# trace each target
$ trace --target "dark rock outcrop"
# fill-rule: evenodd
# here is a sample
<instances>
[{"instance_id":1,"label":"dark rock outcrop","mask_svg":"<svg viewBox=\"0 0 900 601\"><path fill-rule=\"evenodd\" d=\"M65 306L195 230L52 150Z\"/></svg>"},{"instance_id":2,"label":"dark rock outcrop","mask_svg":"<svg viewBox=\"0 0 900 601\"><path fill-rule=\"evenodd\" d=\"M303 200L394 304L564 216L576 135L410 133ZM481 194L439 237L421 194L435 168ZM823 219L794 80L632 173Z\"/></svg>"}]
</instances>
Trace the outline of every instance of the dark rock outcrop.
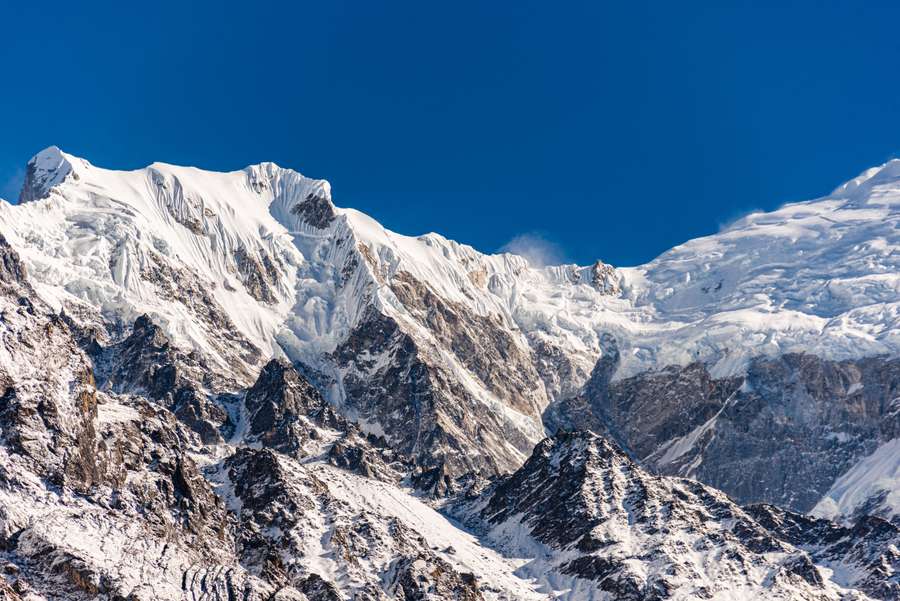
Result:
<instances>
[{"instance_id":1,"label":"dark rock outcrop","mask_svg":"<svg viewBox=\"0 0 900 601\"><path fill-rule=\"evenodd\" d=\"M814 356L794 354L753 360L744 376L714 379L703 364L697 363L613 381L614 360L601 358L582 394L550 407L544 415L548 427L587 428L606 433L649 468L660 473L692 477L728 493L742 503L764 502L808 512L825 494L838 477L883 442L896 437L900 416L890 405L900 394L900 360L875 357L850 361L828 361Z\"/></svg>"},{"instance_id":2,"label":"dark rock outcrop","mask_svg":"<svg viewBox=\"0 0 900 601\"><path fill-rule=\"evenodd\" d=\"M772 533L723 494L692 480L650 475L631 460L619 447L593 432L562 432L541 442L523 466L484 494L486 500L474 503L490 532L523 532L567 559L546 558L547 568L590 582L613 598L638 601L678 598L705 598L733 591L768 591L774 599L788 594L800 599L830 599L824 579L805 553ZM517 533L504 542L501 533L497 542L514 546L507 551L516 552Z\"/></svg>"},{"instance_id":3,"label":"dark rock outcrop","mask_svg":"<svg viewBox=\"0 0 900 601\"><path fill-rule=\"evenodd\" d=\"M316 510L315 494L327 493L326 484L314 479L308 479L303 490L292 488L290 475L286 473L277 453L269 449L257 450L242 447L224 463L229 479L232 483L235 497L240 500L241 508L238 517L242 525L238 538L238 552L244 565L254 573L279 586L283 586L290 582L304 582L303 550L298 541L288 534Z\"/></svg>"},{"instance_id":4,"label":"dark rock outcrop","mask_svg":"<svg viewBox=\"0 0 900 601\"><path fill-rule=\"evenodd\" d=\"M390 567L389 590L395 598L407 601L426 601L436 598L451 601L483 601L484 598L479 590L474 575L457 571L445 561L434 557L422 556L424 557L408 557L399 559Z\"/></svg>"},{"instance_id":5,"label":"dark rock outcrop","mask_svg":"<svg viewBox=\"0 0 900 601\"><path fill-rule=\"evenodd\" d=\"M324 196L310 192L303 201L298 203L291 208L291 213L298 216L305 222L318 229L325 229L333 222L336 216L330 200Z\"/></svg>"},{"instance_id":6,"label":"dark rock outcrop","mask_svg":"<svg viewBox=\"0 0 900 601\"><path fill-rule=\"evenodd\" d=\"M226 426L229 420L228 412L201 390L204 386L214 384L209 377L209 368L193 354L186 354L174 346L159 326L155 325L148 315L142 315L135 322L130 335L123 341L100 351L96 359L102 388L121 394L126 393L141 394L160 402L200 436L203 442L210 444L223 441L219 430Z\"/></svg>"},{"instance_id":7,"label":"dark rock outcrop","mask_svg":"<svg viewBox=\"0 0 900 601\"><path fill-rule=\"evenodd\" d=\"M301 581L297 588L311 601L342 601L342 598L337 589L333 584L325 580L317 574L311 574Z\"/></svg>"},{"instance_id":8,"label":"dark rock outcrop","mask_svg":"<svg viewBox=\"0 0 900 601\"><path fill-rule=\"evenodd\" d=\"M307 441L321 439L319 427L342 431L347 431L346 421L334 411L317 390L288 362L282 359L273 359L265 365L254 385L246 392L243 402L248 416L247 442L256 442L284 453L295 455L299 454Z\"/></svg>"},{"instance_id":9,"label":"dark rock outcrop","mask_svg":"<svg viewBox=\"0 0 900 601\"><path fill-rule=\"evenodd\" d=\"M234 258L238 272L241 276L244 286L249 294L259 301L270 304L277 302L274 290L279 284L279 272L273 260L266 251L258 250L259 258L242 246L235 253Z\"/></svg>"},{"instance_id":10,"label":"dark rock outcrop","mask_svg":"<svg viewBox=\"0 0 900 601\"><path fill-rule=\"evenodd\" d=\"M22 263L17 252L10 246L5 237L0 234L0 282L8 287L21 286L27 285L27 273L25 267Z\"/></svg>"}]
</instances>

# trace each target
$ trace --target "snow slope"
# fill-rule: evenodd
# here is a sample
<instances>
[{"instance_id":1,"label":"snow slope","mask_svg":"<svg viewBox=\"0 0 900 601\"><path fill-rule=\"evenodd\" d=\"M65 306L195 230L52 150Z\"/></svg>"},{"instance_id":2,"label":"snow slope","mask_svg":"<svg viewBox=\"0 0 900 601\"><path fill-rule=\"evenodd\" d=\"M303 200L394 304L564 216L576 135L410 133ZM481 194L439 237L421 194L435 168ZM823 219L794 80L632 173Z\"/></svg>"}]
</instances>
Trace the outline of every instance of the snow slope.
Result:
<instances>
[{"instance_id":1,"label":"snow slope","mask_svg":"<svg viewBox=\"0 0 900 601\"><path fill-rule=\"evenodd\" d=\"M489 426L498 439L487 443L504 468L514 467L543 434L540 416L546 405L577 392L612 341L620 357L613 379L698 361L708 364L715 378L742 372L751 358L799 351L830 359L897 354L900 275L896 224L900 202L900 160L870 170L821 199L787 205L774 212L751 214L717 234L688 242L639 267L614 269L606 265L533 267L522 257L509 254L487 255L432 233L412 238L392 232L361 212L334 207L329 184L267 162L224 174L158 163L133 171L106 170L51 147L31 159L21 205L0 204L0 229L20 253L42 298L111 339L121 338L138 315L149 313L177 345L201 354L224 375L223 389L249 384L267 357L284 355L313 369L332 403L345 403L351 379L357 396L364 382L384 380L398 361L396 348L359 348L371 333L373 312L396 322L432 375L460 406L434 420L455 440L469 437L462 414L490 414L499 420ZM368 407L353 408L369 431L393 434L389 417L371 412L383 399L373 399ZM335 358L352 338L357 342L347 353L365 361L350 365Z\"/></svg>"},{"instance_id":2,"label":"snow slope","mask_svg":"<svg viewBox=\"0 0 900 601\"><path fill-rule=\"evenodd\" d=\"M862 459L835 482L831 489L812 511L813 515L829 519L851 522L864 515L874 515L890 519L900 518L900 439L894 439L880 445L872 454Z\"/></svg>"},{"instance_id":3,"label":"snow slope","mask_svg":"<svg viewBox=\"0 0 900 601\"><path fill-rule=\"evenodd\" d=\"M631 331L642 336L623 336L628 348L619 377L639 372L650 366L681 365L699 359L716 365L717 376L739 372L749 357L794 352L812 353L828 360L897 353L900 336L897 331L900 302L900 237L896 225L900 216L900 160L893 160L840 186L824 199L788 204L773 212L750 214L715 235L696 239L674 248L644 266L623 271L626 291L635 312L646 316L648 322Z\"/></svg>"},{"instance_id":4,"label":"snow slope","mask_svg":"<svg viewBox=\"0 0 900 601\"><path fill-rule=\"evenodd\" d=\"M617 377L700 358L715 363L721 372L734 373L751 356L802 350L830 359L897 352L898 346L898 236L895 225L900 207L900 159L869 170L822 199L789 204L774 212L750 214L717 234L686 242L645 265L615 270L609 278L622 287L621 294L610 294L591 285L589 269L570 266L531 268L522 257L508 254L486 255L435 234L413 237L396 234L352 208L336 210L339 225L327 230L314 229L290 210L310 192L330 200L330 185L266 163L230 173L215 173L158 163L132 172L109 171L50 147L32 159L38 176L25 199L47 195L46 199L14 206L3 204L0 218L45 294L60 304L73 299L104 302L107 310L133 314L150 308L164 317L177 340L203 347L203 336L168 304L156 298L136 273L151 249L195 272L207 284L240 332L269 355L280 347L305 358L329 350L358 317L363 286L336 297L334 269L356 248L340 250L335 240L348 235L367 248L380 275L389 277L402 270L429 284L443 299L460 303L477 315L496 314L531 341L545 337L589 368L601 351L597 333L607 331L616 335L624 360ZM255 300L235 278L234 252L241 247L282 261L272 303ZM403 312L387 290L379 290L380 301Z\"/></svg>"}]
</instances>

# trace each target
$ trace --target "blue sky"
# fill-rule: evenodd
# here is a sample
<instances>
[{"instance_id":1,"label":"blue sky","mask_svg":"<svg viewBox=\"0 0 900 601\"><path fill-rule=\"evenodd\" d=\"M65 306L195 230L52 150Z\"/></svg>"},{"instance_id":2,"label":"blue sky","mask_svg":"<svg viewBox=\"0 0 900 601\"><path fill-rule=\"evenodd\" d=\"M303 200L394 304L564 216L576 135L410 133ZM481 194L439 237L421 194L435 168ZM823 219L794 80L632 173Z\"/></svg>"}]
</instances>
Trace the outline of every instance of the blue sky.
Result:
<instances>
[{"instance_id":1,"label":"blue sky","mask_svg":"<svg viewBox=\"0 0 900 601\"><path fill-rule=\"evenodd\" d=\"M157 160L223 170L268 160L332 182L336 203L361 209L398 232L413 234L435 231L490 252L512 242L539 246L552 260L605 261L619 265L638 264L689 238L710 233L741 214L823 194L841 182L900 153L899 5L885 2L626 3L468 2L167 3L7 2L0 20L0 196L12 198L28 157L51 143L104 167L136 168Z\"/></svg>"}]
</instances>

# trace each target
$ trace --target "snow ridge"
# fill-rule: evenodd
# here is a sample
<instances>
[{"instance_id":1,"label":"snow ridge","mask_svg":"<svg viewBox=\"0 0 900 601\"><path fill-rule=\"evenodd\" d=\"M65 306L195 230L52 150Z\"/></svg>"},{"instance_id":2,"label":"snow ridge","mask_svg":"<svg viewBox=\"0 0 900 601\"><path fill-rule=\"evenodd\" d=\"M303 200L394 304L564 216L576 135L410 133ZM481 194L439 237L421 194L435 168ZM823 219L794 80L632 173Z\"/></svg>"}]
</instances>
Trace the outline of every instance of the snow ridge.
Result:
<instances>
[{"instance_id":1,"label":"snow ridge","mask_svg":"<svg viewBox=\"0 0 900 601\"><path fill-rule=\"evenodd\" d=\"M726 417L750 391L739 380L713 381L746 370L750 360L796 351L830 358L896 354L897 273L894 223L900 198L900 167L892 162L841 187L829 197L747 217L717 235L688 242L642 267L617 269L604 264L535 267L513 254L486 255L436 234L413 237L392 233L364 214L333 205L330 185L267 162L224 174L159 163L130 172L108 171L49 147L30 162L21 204L0 207L0 308L0 378L4 403L0 410L0 596L34 599L97 598L319 601L359 600L610 599L887 599L896 593L898 561L892 492L896 484L895 440L886 441L835 483L823 510L855 526L843 527L764 507L742 509L722 493L692 480L651 475L612 442L590 431L543 435L546 408L582 389L645 373L661 376L685 373L687 396L709 397L708 414L656 452L666 465L686 462L700 446L724 442ZM852 402L875 390L846 364L828 380ZM827 370L802 358L797 360L819 375ZM852 434L828 430L838 444ZM818 545L820 531L839 539Z\"/></svg>"}]
</instances>

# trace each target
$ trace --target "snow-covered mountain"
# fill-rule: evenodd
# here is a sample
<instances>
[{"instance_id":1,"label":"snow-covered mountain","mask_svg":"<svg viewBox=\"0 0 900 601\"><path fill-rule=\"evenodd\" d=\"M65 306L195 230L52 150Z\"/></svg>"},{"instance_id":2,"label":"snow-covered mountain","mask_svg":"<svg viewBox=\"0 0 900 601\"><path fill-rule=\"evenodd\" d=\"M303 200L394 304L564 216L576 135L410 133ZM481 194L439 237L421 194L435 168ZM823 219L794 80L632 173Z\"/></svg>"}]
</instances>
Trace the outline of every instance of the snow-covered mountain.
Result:
<instances>
[{"instance_id":1,"label":"snow-covered mountain","mask_svg":"<svg viewBox=\"0 0 900 601\"><path fill-rule=\"evenodd\" d=\"M900 313L900 259L896 251L899 241L896 225L900 215L900 160L893 160L846 183L825 198L789 204L773 212L749 214L713 236L693 240L670 250L646 265L624 272L635 308L652 317L653 327L643 329L637 343L623 336L622 365L617 376L623 378L645 370L648 364L660 367L704 361L715 378L742 373L753 357L803 353L834 361L897 353L900 343L897 327Z\"/></svg>"},{"instance_id":2,"label":"snow-covered mountain","mask_svg":"<svg viewBox=\"0 0 900 601\"><path fill-rule=\"evenodd\" d=\"M360 212L334 206L329 184L268 163L225 174L157 163L136 171L111 171L50 147L29 161L19 204L0 203L3 299L0 371L5 390L0 415L0 548L10 598L546 599L680 598L891 599L897 594L898 524L896 440L900 440L900 363L897 337L900 160L869 171L824 198L748 216L715 235L688 242L637 268L614 268L608 265L535 267L515 254L486 255L433 233L412 238L391 232ZM719 488L740 503L771 502L742 509L722 493L684 477ZM787 510L814 511L817 520Z\"/></svg>"},{"instance_id":3,"label":"snow-covered mountain","mask_svg":"<svg viewBox=\"0 0 900 601\"><path fill-rule=\"evenodd\" d=\"M571 394L585 380L600 350L592 312L617 285L614 272L601 264L583 269L572 266L534 270L520 256L487 256L434 234L413 238L391 233L365 215L332 205L329 184L268 163L225 174L159 164L133 172L106 171L51 147L30 161L21 205L3 205L0 223L28 267L40 295L104 341L120 339L139 315L150 314L177 346L195 354L221 381L209 383L212 393L247 384L269 356L283 356L306 366L329 398L372 432L382 433L436 467L443 465L455 476L475 467L494 473L518 466L542 434L540 414L552 399Z\"/></svg>"}]
</instances>

